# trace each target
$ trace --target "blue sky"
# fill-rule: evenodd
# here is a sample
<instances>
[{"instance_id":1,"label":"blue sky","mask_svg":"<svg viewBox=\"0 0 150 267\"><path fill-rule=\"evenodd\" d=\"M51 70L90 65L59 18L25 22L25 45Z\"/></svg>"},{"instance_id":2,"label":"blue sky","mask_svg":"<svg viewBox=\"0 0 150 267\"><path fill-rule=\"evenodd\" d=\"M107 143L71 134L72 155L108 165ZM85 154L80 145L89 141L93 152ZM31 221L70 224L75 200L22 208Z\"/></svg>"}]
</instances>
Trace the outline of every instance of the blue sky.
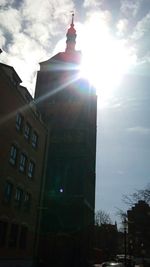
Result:
<instances>
[{"instance_id":1,"label":"blue sky","mask_svg":"<svg viewBox=\"0 0 150 267\"><path fill-rule=\"evenodd\" d=\"M111 70L116 76L124 64L126 58L120 58L119 65L115 65L115 60L109 62L108 56L114 53L114 57L117 61L117 52L110 49L104 38L104 33L103 29L106 29L113 40L126 46L126 51L130 51L130 55L134 60L134 65L126 70L120 82L111 93L104 106L102 100L104 92L99 84L100 89L98 94L97 161L96 172L97 176L96 199L96 209L103 209L112 215L113 220L117 219L115 214L118 208L124 208L122 201L122 195L130 193L137 189L145 187L150 182L150 122L149 118L150 108L150 38L150 0L84 0L80 1L66 0L38 0L34 1L30 0L0 0L0 47L4 50L0 57L1 62L14 66L24 84L33 96L34 92L37 71L39 68L39 62L43 61L49 58L57 51L61 48L65 49L65 39L66 32L70 23L70 14L73 9L75 13L75 26L77 30L77 47L83 49L83 32L87 29L87 34L86 45L89 49L87 55L91 53L90 47L97 42L100 50L96 52L102 51L98 56L100 63L103 55L102 68L106 60L105 69L109 69L104 82L110 79ZM81 29L89 24L91 18L97 18L96 22L91 30L87 28ZM98 74L101 80L104 75L98 65L95 69L99 70ZM113 72L116 67L116 73Z\"/></svg>"},{"instance_id":2,"label":"blue sky","mask_svg":"<svg viewBox=\"0 0 150 267\"><path fill-rule=\"evenodd\" d=\"M149 162L150 156L150 122L149 118L150 110L150 92L149 87L150 81L150 77L144 76L142 77L136 74L125 77L117 91L111 104L107 109L101 109L98 113L98 129L97 152L97 195L96 208L98 209L102 203L102 208L110 213L113 219L118 219L114 217L118 208L126 209L127 207L123 204L122 199L123 194L131 194L137 189L145 187L150 182L150 166Z\"/></svg>"}]
</instances>

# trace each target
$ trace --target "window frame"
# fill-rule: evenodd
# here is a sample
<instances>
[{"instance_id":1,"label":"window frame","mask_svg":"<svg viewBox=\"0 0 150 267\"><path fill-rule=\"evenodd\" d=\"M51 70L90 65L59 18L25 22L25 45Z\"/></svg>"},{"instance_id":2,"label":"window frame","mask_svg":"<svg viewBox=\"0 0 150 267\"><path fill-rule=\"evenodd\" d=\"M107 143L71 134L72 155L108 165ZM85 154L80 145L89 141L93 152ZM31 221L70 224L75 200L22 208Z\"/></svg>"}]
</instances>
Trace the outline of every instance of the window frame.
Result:
<instances>
[{"instance_id":1,"label":"window frame","mask_svg":"<svg viewBox=\"0 0 150 267\"><path fill-rule=\"evenodd\" d=\"M27 122L26 122L24 130L24 136L27 141L31 140L30 139L31 133L31 125Z\"/></svg>"},{"instance_id":2,"label":"window frame","mask_svg":"<svg viewBox=\"0 0 150 267\"><path fill-rule=\"evenodd\" d=\"M19 208L22 204L23 200L23 190L19 187L16 188L15 197L14 195L15 202Z\"/></svg>"},{"instance_id":3,"label":"window frame","mask_svg":"<svg viewBox=\"0 0 150 267\"><path fill-rule=\"evenodd\" d=\"M4 186L4 201L6 202L10 202L12 198L13 190L13 183L9 182L11 181L6 181L5 185ZM10 187L8 187L9 184Z\"/></svg>"},{"instance_id":4,"label":"window frame","mask_svg":"<svg viewBox=\"0 0 150 267\"><path fill-rule=\"evenodd\" d=\"M30 160L28 164L28 178L33 178L35 171L35 162L32 160Z\"/></svg>"},{"instance_id":5,"label":"window frame","mask_svg":"<svg viewBox=\"0 0 150 267\"><path fill-rule=\"evenodd\" d=\"M26 169L27 162L27 158L26 154L22 152L20 155L19 166L19 171L23 173L25 173Z\"/></svg>"},{"instance_id":6,"label":"window frame","mask_svg":"<svg viewBox=\"0 0 150 267\"><path fill-rule=\"evenodd\" d=\"M18 131L22 131L23 127L23 122L24 118L21 113L18 112L16 116L16 130Z\"/></svg>"},{"instance_id":7,"label":"window frame","mask_svg":"<svg viewBox=\"0 0 150 267\"><path fill-rule=\"evenodd\" d=\"M34 130L32 134L32 146L35 150L38 146L38 143L39 137L36 131Z\"/></svg>"},{"instance_id":8,"label":"window frame","mask_svg":"<svg viewBox=\"0 0 150 267\"><path fill-rule=\"evenodd\" d=\"M9 161L12 165L16 165L17 159L18 149L16 145L12 144L10 150L10 154Z\"/></svg>"}]
</instances>

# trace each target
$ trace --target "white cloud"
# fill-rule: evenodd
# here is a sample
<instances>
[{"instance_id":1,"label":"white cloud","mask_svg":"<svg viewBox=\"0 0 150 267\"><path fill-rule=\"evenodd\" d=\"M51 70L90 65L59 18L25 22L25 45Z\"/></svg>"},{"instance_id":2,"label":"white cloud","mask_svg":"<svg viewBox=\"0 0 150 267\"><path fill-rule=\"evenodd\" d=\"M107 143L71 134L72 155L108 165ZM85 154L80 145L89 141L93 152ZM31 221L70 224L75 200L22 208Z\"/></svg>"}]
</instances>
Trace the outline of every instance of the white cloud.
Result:
<instances>
[{"instance_id":1,"label":"white cloud","mask_svg":"<svg viewBox=\"0 0 150 267\"><path fill-rule=\"evenodd\" d=\"M26 0L24 5L22 9L23 16L28 26L28 23L32 29L33 24L34 26L33 30L35 30L35 24L37 27L37 32L39 24L43 25L50 35L51 36L57 35L60 31L61 26L63 26L67 23L70 13L70 11L74 9L73 1L66 0L62 2L61 0L44 0L46 1L38 0L34 1L28 0Z\"/></svg>"},{"instance_id":2,"label":"white cloud","mask_svg":"<svg viewBox=\"0 0 150 267\"><path fill-rule=\"evenodd\" d=\"M150 43L150 37L149 39L150 33L150 12L149 12L139 21L137 23L135 27L132 35L131 36L131 41L135 44L137 51L137 53L139 61L140 62L146 63L146 62L150 61L150 49L149 51Z\"/></svg>"},{"instance_id":3,"label":"white cloud","mask_svg":"<svg viewBox=\"0 0 150 267\"><path fill-rule=\"evenodd\" d=\"M127 16L128 17L133 16L134 18L137 14L139 12L142 1L143 0L121 0L121 8L120 8L123 14Z\"/></svg>"},{"instance_id":4,"label":"white cloud","mask_svg":"<svg viewBox=\"0 0 150 267\"><path fill-rule=\"evenodd\" d=\"M19 11L15 9L11 8L7 8L9 9L2 9L0 12L0 24L1 28L8 32L12 34L20 31L21 29L21 15Z\"/></svg>"},{"instance_id":5,"label":"white cloud","mask_svg":"<svg viewBox=\"0 0 150 267\"><path fill-rule=\"evenodd\" d=\"M34 81L32 82L33 77L35 77L35 71L37 71L39 62L51 57L54 48L55 42L55 37L60 38L66 34L67 26L66 26L71 16L70 11L74 9L73 1L68 0L64 0L62 5L62 0L44 0L46 1L38 0L34 1L30 0L19 1L20 5L15 8L15 1L8 1L0 0L1 11L0 12L0 47L6 52L2 53L1 58L1 62L11 65L15 68L18 74L23 81L25 87L27 85L28 90L33 92L34 86Z\"/></svg>"},{"instance_id":6,"label":"white cloud","mask_svg":"<svg viewBox=\"0 0 150 267\"><path fill-rule=\"evenodd\" d=\"M122 36L127 32L128 28L129 22L127 19L120 19L117 23L116 27L117 27L118 32L116 33L120 36Z\"/></svg>"},{"instance_id":7,"label":"white cloud","mask_svg":"<svg viewBox=\"0 0 150 267\"><path fill-rule=\"evenodd\" d=\"M150 32L150 11L146 16L139 21L138 22L135 28L133 33L132 38L136 41L142 38L145 34L149 34Z\"/></svg>"},{"instance_id":8,"label":"white cloud","mask_svg":"<svg viewBox=\"0 0 150 267\"><path fill-rule=\"evenodd\" d=\"M47 47L51 45L50 37L48 29L46 32L45 27L46 26L42 23L39 23L39 22L35 24L33 24L28 28L25 29L24 32L25 33L40 44L46 48Z\"/></svg>"},{"instance_id":9,"label":"white cloud","mask_svg":"<svg viewBox=\"0 0 150 267\"><path fill-rule=\"evenodd\" d=\"M86 8L90 8L101 7L103 0L84 0L83 6Z\"/></svg>"},{"instance_id":10,"label":"white cloud","mask_svg":"<svg viewBox=\"0 0 150 267\"><path fill-rule=\"evenodd\" d=\"M2 30L0 30L0 47L4 46L6 42L5 36L3 34Z\"/></svg>"},{"instance_id":11,"label":"white cloud","mask_svg":"<svg viewBox=\"0 0 150 267\"><path fill-rule=\"evenodd\" d=\"M4 7L8 5L11 5L12 4L14 0L0 0L0 7Z\"/></svg>"},{"instance_id":12,"label":"white cloud","mask_svg":"<svg viewBox=\"0 0 150 267\"><path fill-rule=\"evenodd\" d=\"M149 135L150 133L150 128L148 128L140 126L135 126L137 127L132 127L127 129L128 132L132 133L136 133L142 135Z\"/></svg>"},{"instance_id":13,"label":"white cloud","mask_svg":"<svg viewBox=\"0 0 150 267\"><path fill-rule=\"evenodd\" d=\"M97 33L97 36L101 36L100 35L103 30L103 28L110 30L109 25L110 27L112 17L111 14L111 12L107 10L103 11L99 10L89 10L86 14L86 21L83 23L86 25L90 24L91 26L91 28L89 34L92 35L94 34L96 36ZM95 42L95 40L92 41Z\"/></svg>"}]
</instances>

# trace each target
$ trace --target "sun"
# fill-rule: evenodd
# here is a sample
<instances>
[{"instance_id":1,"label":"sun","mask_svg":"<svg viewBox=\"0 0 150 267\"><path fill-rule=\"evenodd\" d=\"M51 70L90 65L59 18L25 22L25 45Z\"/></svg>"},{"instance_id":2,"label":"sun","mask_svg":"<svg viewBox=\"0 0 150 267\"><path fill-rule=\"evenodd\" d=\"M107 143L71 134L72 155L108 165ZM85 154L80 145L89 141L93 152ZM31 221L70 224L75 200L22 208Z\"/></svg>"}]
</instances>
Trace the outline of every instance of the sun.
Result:
<instances>
[{"instance_id":1,"label":"sun","mask_svg":"<svg viewBox=\"0 0 150 267\"><path fill-rule=\"evenodd\" d=\"M81 43L82 56L81 71L81 76L88 79L96 88L98 96L99 94L102 102L107 101L113 94L123 77L126 72L128 72L131 67L135 62L136 58L133 52L133 48L127 46L127 41L122 39L115 39L111 34L108 26L105 20L99 18L99 15L93 14L88 22L82 29L82 33L80 37Z\"/></svg>"}]
</instances>

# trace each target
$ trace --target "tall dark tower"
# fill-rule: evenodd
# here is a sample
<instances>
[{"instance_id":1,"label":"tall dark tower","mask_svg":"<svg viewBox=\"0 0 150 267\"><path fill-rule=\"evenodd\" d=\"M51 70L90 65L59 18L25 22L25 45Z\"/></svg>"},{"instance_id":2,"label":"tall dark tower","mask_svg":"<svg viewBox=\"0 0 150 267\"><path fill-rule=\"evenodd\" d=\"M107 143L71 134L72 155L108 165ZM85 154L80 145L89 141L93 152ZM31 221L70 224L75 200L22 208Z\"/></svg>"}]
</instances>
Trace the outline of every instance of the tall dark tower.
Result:
<instances>
[{"instance_id":1,"label":"tall dark tower","mask_svg":"<svg viewBox=\"0 0 150 267\"><path fill-rule=\"evenodd\" d=\"M42 223L43 231L48 242L57 236L51 245L51 250L57 246L56 239L62 238L63 248L66 246L71 252L69 254L75 257L75 253L78 255L75 260L84 261L88 254L90 240L89 235L93 225L94 219L95 195L95 168L96 146L96 123L97 101L95 90L90 85L88 81L81 78L79 69L81 60L81 52L75 50L76 36L76 31L74 27L74 15L73 13L71 24L67 33L66 48L65 52L61 52L44 62L40 63L40 71L38 72L35 98L38 106L47 125L48 129L47 161L46 164L46 178L43 207L46 207L42 217ZM50 249L47 256L45 246L44 248L45 258L50 255ZM61 247L61 254L63 249ZM57 248L57 254L59 249Z\"/></svg>"}]
</instances>

